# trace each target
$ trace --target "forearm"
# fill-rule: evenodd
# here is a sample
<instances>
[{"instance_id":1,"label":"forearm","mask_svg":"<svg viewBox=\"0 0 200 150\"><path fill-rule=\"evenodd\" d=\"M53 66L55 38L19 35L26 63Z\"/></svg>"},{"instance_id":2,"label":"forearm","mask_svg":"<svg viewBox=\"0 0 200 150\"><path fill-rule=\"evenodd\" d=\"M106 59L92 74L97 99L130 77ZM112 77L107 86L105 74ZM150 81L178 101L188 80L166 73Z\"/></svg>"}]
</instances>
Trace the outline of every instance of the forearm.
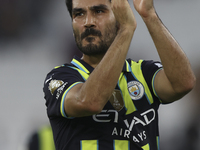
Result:
<instances>
[{"instance_id":1,"label":"forearm","mask_svg":"<svg viewBox=\"0 0 200 150\"><path fill-rule=\"evenodd\" d=\"M191 69L190 63L185 54L177 42L169 32L158 17L156 13L151 13L153 14L147 17L148 18L143 18L144 21L146 25L153 40L161 60L165 73L171 84L173 88L177 93L182 91L186 91L192 87L193 87L195 78L193 73Z\"/></svg>"},{"instance_id":2,"label":"forearm","mask_svg":"<svg viewBox=\"0 0 200 150\"><path fill-rule=\"evenodd\" d=\"M120 32L119 32L114 41L101 61L98 65L94 70L86 82L85 82L80 90L79 95L79 99L87 105L85 105L87 109L89 108L94 109L94 113L96 110L97 112L101 110L105 105L112 94L116 86L121 72L125 61L126 57L131 41L133 34L134 33L127 29Z\"/></svg>"}]
</instances>

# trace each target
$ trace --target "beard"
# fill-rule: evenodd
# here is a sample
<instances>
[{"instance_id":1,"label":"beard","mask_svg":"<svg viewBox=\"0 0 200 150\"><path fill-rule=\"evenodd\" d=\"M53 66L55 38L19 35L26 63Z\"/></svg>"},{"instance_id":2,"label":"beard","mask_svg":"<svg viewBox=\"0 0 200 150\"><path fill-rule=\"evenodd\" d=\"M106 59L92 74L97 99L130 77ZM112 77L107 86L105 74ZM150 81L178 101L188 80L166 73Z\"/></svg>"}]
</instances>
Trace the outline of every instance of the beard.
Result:
<instances>
[{"instance_id":1,"label":"beard","mask_svg":"<svg viewBox=\"0 0 200 150\"><path fill-rule=\"evenodd\" d=\"M90 43L85 46L82 46L82 43L78 44L77 42L78 49L79 48L82 53L89 56L104 55L107 51L109 47L108 45L104 44L103 40L102 42L101 40L98 44L98 45Z\"/></svg>"},{"instance_id":2,"label":"beard","mask_svg":"<svg viewBox=\"0 0 200 150\"><path fill-rule=\"evenodd\" d=\"M81 35L76 31L74 29L74 34L76 43L80 51L84 54L89 56L104 55L107 51L114 40L117 34L117 22L114 28L107 27L104 33L106 34L102 35L102 33L100 31L93 28L87 28ZM85 46L82 45L82 40L85 39L89 43ZM97 44L93 44L93 41L96 39L94 38L98 38L100 39L98 43ZM96 37L87 37L90 35L94 36Z\"/></svg>"}]
</instances>

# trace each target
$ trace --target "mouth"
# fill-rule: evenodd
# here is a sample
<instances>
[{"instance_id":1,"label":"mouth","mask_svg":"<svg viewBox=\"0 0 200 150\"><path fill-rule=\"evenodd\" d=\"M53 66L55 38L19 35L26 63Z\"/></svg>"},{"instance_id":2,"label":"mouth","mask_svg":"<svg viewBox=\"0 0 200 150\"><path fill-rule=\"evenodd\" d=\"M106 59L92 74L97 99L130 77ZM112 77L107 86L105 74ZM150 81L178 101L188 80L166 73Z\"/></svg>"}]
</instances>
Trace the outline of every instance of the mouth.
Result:
<instances>
[{"instance_id":1,"label":"mouth","mask_svg":"<svg viewBox=\"0 0 200 150\"><path fill-rule=\"evenodd\" d=\"M96 38L94 37L98 37L98 35L95 35L91 34L84 37L85 38L89 38L87 37L91 38L90 37Z\"/></svg>"},{"instance_id":2,"label":"mouth","mask_svg":"<svg viewBox=\"0 0 200 150\"><path fill-rule=\"evenodd\" d=\"M96 39L95 38L94 36L90 36L90 35L86 37L85 38L86 41L91 43L92 42Z\"/></svg>"}]
</instances>

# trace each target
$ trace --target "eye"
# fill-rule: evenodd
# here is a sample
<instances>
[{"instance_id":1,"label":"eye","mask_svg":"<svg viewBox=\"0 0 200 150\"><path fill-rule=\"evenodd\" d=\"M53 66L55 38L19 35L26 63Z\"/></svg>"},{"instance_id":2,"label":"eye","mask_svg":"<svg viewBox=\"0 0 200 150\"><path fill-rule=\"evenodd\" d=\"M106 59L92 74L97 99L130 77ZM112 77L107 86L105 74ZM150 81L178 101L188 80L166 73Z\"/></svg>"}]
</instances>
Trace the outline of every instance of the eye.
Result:
<instances>
[{"instance_id":1,"label":"eye","mask_svg":"<svg viewBox=\"0 0 200 150\"><path fill-rule=\"evenodd\" d=\"M77 12L73 13L73 18L80 17L84 15L84 12L80 11L82 12Z\"/></svg>"},{"instance_id":2,"label":"eye","mask_svg":"<svg viewBox=\"0 0 200 150\"><path fill-rule=\"evenodd\" d=\"M96 10L97 15L98 14L103 13L103 11L101 10Z\"/></svg>"},{"instance_id":3,"label":"eye","mask_svg":"<svg viewBox=\"0 0 200 150\"><path fill-rule=\"evenodd\" d=\"M83 16L85 14L82 12L78 12L73 15L76 17Z\"/></svg>"}]
</instances>

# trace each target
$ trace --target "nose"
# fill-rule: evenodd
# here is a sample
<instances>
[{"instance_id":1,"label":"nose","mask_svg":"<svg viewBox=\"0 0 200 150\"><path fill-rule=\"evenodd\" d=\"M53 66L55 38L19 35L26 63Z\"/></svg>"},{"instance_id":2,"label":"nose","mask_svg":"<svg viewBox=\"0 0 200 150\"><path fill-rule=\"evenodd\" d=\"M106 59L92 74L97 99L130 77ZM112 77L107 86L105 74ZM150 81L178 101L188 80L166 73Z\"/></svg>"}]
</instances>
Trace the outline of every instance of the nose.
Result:
<instances>
[{"instance_id":1,"label":"nose","mask_svg":"<svg viewBox=\"0 0 200 150\"><path fill-rule=\"evenodd\" d=\"M95 27L96 20L95 19L95 18L92 13L87 13L85 20L84 26L87 28Z\"/></svg>"}]
</instances>

